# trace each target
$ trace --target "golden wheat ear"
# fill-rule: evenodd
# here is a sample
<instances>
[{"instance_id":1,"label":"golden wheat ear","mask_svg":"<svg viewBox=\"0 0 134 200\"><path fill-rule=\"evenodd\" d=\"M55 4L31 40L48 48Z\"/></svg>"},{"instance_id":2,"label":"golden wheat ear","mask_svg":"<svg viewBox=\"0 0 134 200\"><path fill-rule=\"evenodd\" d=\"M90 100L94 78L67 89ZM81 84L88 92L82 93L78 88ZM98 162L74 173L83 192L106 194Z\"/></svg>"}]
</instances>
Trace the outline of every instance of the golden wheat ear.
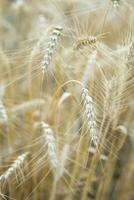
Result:
<instances>
[{"instance_id":1,"label":"golden wheat ear","mask_svg":"<svg viewBox=\"0 0 134 200\"><path fill-rule=\"evenodd\" d=\"M97 37L93 36L89 36L91 37L83 38L79 38L73 45L74 50L77 50L85 46L91 46L92 47L96 45L94 44L96 44L98 40Z\"/></svg>"},{"instance_id":2,"label":"golden wheat ear","mask_svg":"<svg viewBox=\"0 0 134 200\"><path fill-rule=\"evenodd\" d=\"M55 27L53 30L51 35L49 36L48 41L46 46L43 50L44 54L44 56L41 67L43 72L45 72L48 68L48 67L51 62L53 55L56 50L56 48L58 43L58 39L60 36L63 29L61 28L63 27Z\"/></svg>"},{"instance_id":3,"label":"golden wheat ear","mask_svg":"<svg viewBox=\"0 0 134 200\"><path fill-rule=\"evenodd\" d=\"M29 155L31 153L27 152L23 154L17 157L17 158L7 170L7 171L4 172L0 177L0 183L4 182L8 183L10 180L11 176L16 175L17 171L20 171L21 167L22 166Z\"/></svg>"},{"instance_id":4,"label":"golden wheat ear","mask_svg":"<svg viewBox=\"0 0 134 200\"><path fill-rule=\"evenodd\" d=\"M82 98L84 105L85 112L86 114L88 127L91 135L91 140L94 144L95 145L97 146L99 141L99 138L97 132L96 126L95 115L93 109L93 101L91 96L89 96L89 92L88 90L84 88L82 94Z\"/></svg>"},{"instance_id":5,"label":"golden wheat ear","mask_svg":"<svg viewBox=\"0 0 134 200\"><path fill-rule=\"evenodd\" d=\"M36 128L40 129L42 134L42 139L44 139L46 144L47 144L47 153L49 161L49 162L51 166L54 171L54 173L57 169L58 161L57 150L57 146L53 131L50 127L49 125L42 121L43 122L39 122L36 126Z\"/></svg>"}]
</instances>

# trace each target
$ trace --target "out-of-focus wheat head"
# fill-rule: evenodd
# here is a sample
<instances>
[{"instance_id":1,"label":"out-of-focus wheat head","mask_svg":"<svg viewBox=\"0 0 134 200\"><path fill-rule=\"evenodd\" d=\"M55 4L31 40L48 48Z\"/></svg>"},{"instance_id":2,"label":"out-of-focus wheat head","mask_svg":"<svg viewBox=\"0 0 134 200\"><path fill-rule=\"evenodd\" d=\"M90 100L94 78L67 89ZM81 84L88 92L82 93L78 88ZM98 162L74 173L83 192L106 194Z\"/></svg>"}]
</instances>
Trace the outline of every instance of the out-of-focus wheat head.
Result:
<instances>
[{"instance_id":1,"label":"out-of-focus wheat head","mask_svg":"<svg viewBox=\"0 0 134 200\"><path fill-rule=\"evenodd\" d=\"M54 0L0 0L0 199L33 200L101 200L134 200L134 82L134 4L133 0L77 0L64 1Z\"/></svg>"}]
</instances>

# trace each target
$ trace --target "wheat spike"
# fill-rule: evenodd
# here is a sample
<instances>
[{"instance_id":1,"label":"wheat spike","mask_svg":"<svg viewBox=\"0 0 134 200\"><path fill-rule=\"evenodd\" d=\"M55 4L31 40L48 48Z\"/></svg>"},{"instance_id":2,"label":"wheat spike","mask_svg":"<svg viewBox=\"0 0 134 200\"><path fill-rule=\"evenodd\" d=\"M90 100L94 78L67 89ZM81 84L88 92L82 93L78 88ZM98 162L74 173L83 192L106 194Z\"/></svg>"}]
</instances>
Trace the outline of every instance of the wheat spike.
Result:
<instances>
[{"instance_id":1,"label":"wheat spike","mask_svg":"<svg viewBox=\"0 0 134 200\"><path fill-rule=\"evenodd\" d=\"M88 36L90 37L83 38L79 38L73 45L74 50L77 50L85 46L89 46L94 47L94 46L98 40L98 38L94 36Z\"/></svg>"},{"instance_id":2,"label":"wheat spike","mask_svg":"<svg viewBox=\"0 0 134 200\"><path fill-rule=\"evenodd\" d=\"M42 68L42 70L44 73L46 69L47 70L50 63L52 59L53 55L56 50L56 49L58 42L58 38L60 37L62 30L62 28L60 27L55 27L53 31L52 32L51 36L49 36L47 44L47 47L43 49L44 55L43 61L42 62L42 66L41 64Z\"/></svg>"},{"instance_id":3,"label":"wheat spike","mask_svg":"<svg viewBox=\"0 0 134 200\"><path fill-rule=\"evenodd\" d=\"M42 121L43 122L38 123L37 127L39 128L39 126L43 135L43 137L47 145L47 151L49 160L51 165L54 170L58 169L57 168L58 158L57 160L57 155L56 150L57 152L56 143L56 142L53 131L49 126L48 124L47 124Z\"/></svg>"},{"instance_id":4,"label":"wheat spike","mask_svg":"<svg viewBox=\"0 0 134 200\"><path fill-rule=\"evenodd\" d=\"M82 96L83 104L84 102L84 107L87 119L88 126L90 131L91 137L91 139L96 146L98 145L98 136L96 128L95 113L94 115L93 105L93 101L91 96L89 96L89 91L87 89L83 88Z\"/></svg>"},{"instance_id":5,"label":"wheat spike","mask_svg":"<svg viewBox=\"0 0 134 200\"><path fill-rule=\"evenodd\" d=\"M8 181L11 176L11 175L15 174L17 170L19 170L22 165L26 159L29 154L29 152L27 152L19 156L18 157L13 163L10 167L5 173L0 176L0 183L3 181Z\"/></svg>"}]
</instances>

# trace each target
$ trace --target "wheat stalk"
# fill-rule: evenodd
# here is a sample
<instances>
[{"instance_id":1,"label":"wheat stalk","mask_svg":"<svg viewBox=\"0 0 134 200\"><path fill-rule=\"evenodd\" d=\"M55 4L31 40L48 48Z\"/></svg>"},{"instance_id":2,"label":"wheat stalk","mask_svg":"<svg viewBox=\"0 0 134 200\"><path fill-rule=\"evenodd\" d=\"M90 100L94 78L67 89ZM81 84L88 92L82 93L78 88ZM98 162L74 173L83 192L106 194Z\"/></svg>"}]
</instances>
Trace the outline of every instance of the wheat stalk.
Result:
<instances>
[{"instance_id":1,"label":"wheat stalk","mask_svg":"<svg viewBox=\"0 0 134 200\"><path fill-rule=\"evenodd\" d=\"M69 145L67 144L66 143L62 150L61 156L59 162L59 167L57 169L57 173L56 174L58 180L61 176L62 178L62 176L64 172L66 162L69 150Z\"/></svg>"},{"instance_id":2,"label":"wheat stalk","mask_svg":"<svg viewBox=\"0 0 134 200\"><path fill-rule=\"evenodd\" d=\"M88 83L88 82L90 79L90 74L92 74L93 68L96 61L97 53L97 52L95 49L89 57L88 62L84 71L81 81L83 83L84 87L86 87Z\"/></svg>"},{"instance_id":3,"label":"wheat stalk","mask_svg":"<svg viewBox=\"0 0 134 200\"><path fill-rule=\"evenodd\" d=\"M40 106L44 106L45 104L45 100L43 99L32 99L32 100L24 102L18 105L17 105L10 109L11 112L16 113L23 112L27 111L27 110L32 108L32 109L37 107Z\"/></svg>"}]
</instances>

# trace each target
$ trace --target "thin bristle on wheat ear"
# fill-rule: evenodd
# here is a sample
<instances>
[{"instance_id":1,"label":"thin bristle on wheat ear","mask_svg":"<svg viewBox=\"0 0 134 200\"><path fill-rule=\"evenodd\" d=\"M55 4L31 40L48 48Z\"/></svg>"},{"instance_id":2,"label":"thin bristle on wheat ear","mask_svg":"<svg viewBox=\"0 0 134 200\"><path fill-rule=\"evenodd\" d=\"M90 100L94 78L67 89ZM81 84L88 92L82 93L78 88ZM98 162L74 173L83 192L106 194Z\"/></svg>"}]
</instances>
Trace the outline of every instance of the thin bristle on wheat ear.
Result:
<instances>
[{"instance_id":1,"label":"thin bristle on wheat ear","mask_svg":"<svg viewBox=\"0 0 134 200\"><path fill-rule=\"evenodd\" d=\"M9 178L14 174L16 174L17 169L19 171L21 167L24 163L26 159L30 153L28 152L27 152L23 154L17 157L17 158L6 172L0 176L0 183L5 182L5 181L8 182Z\"/></svg>"},{"instance_id":2,"label":"thin bristle on wheat ear","mask_svg":"<svg viewBox=\"0 0 134 200\"><path fill-rule=\"evenodd\" d=\"M96 145L97 147L99 138L98 136L96 128L96 124L94 111L93 106L93 102L92 98L89 94L89 93L88 89L84 88L83 87L82 95L83 105L84 103L84 108L86 115L87 119L88 127L90 131L91 136L91 140L94 144L95 145Z\"/></svg>"},{"instance_id":3,"label":"thin bristle on wheat ear","mask_svg":"<svg viewBox=\"0 0 134 200\"><path fill-rule=\"evenodd\" d=\"M47 47L43 49L44 55L42 63L41 67L42 65L42 70L44 73L46 69L47 70L50 63L52 59L53 55L56 50L57 45L58 43L58 39L60 36L63 29L61 28L63 27L55 27L48 39L47 46Z\"/></svg>"},{"instance_id":4,"label":"thin bristle on wheat ear","mask_svg":"<svg viewBox=\"0 0 134 200\"><path fill-rule=\"evenodd\" d=\"M41 129L41 133L43 134L43 138L44 138L47 145L47 148L48 158L51 165L54 170L57 170L58 159L57 158L57 153L56 142L53 131L49 126L49 125L42 121L43 122L39 122L37 127Z\"/></svg>"}]
</instances>

